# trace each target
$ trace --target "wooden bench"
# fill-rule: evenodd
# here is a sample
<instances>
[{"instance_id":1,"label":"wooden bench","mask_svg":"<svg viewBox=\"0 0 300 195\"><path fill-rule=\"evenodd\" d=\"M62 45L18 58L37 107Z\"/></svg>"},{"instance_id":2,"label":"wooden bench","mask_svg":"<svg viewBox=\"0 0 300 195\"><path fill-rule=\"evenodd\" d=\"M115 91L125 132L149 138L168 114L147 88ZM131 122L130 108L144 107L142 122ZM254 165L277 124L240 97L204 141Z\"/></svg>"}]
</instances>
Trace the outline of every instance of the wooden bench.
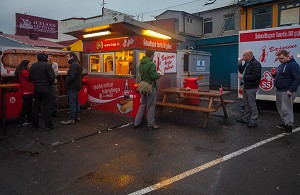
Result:
<instances>
[{"instance_id":1,"label":"wooden bench","mask_svg":"<svg viewBox=\"0 0 300 195\"><path fill-rule=\"evenodd\" d=\"M156 102L156 105L161 107L159 111L159 116L161 117L163 110L164 107L173 107L183 109L199 111L203 112L205 114L205 118L203 126L205 128L207 124L209 118L212 112L213 112L217 111L217 108L210 108L197 106L181 104L180 103L166 102Z\"/></svg>"},{"instance_id":2,"label":"wooden bench","mask_svg":"<svg viewBox=\"0 0 300 195\"><path fill-rule=\"evenodd\" d=\"M181 104L177 103L169 102L156 102L156 105L161 106L168 107L172 107L184 109L191 110L199 111L208 113L213 112L214 112L218 109L213 108L209 108L197 106Z\"/></svg>"},{"instance_id":3,"label":"wooden bench","mask_svg":"<svg viewBox=\"0 0 300 195\"><path fill-rule=\"evenodd\" d=\"M234 103L235 101L234 100L230 100L226 99L226 101L224 98L224 102L225 104ZM209 101L209 98L204 97L200 97L199 100L208 101ZM217 98L215 98L214 101L217 102L221 102L221 100Z\"/></svg>"}]
</instances>

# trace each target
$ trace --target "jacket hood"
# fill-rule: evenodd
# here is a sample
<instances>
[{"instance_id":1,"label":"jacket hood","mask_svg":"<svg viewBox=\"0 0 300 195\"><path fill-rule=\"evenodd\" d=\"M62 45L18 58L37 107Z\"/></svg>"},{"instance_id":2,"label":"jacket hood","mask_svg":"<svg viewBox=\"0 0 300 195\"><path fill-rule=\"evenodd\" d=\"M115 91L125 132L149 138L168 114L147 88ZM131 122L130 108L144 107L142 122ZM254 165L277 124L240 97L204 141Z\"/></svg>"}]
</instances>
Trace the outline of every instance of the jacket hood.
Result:
<instances>
[{"instance_id":1,"label":"jacket hood","mask_svg":"<svg viewBox=\"0 0 300 195\"><path fill-rule=\"evenodd\" d=\"M152 61L152 58L145 56L144 56L141 61L140 63L142 64L146 64L151 61Z\"/></svg>"}]
</instances>

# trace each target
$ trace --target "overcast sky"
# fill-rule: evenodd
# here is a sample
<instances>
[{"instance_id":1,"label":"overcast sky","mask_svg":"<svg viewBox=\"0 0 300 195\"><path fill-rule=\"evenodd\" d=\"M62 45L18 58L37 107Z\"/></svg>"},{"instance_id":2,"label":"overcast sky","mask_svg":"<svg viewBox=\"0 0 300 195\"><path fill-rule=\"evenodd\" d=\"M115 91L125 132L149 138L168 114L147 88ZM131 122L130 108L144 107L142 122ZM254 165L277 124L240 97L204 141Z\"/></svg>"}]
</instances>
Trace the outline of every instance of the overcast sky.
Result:
<instances>
[{"instance_id":1,"label":"overcast sky","mask_svg":"<svg viewBox=\"0 0 300 195\"><path fill-rule=\"evenodd\" d=\"M101 15L101 9L103 0L0 0L0 31L9 34L15 34L15 13L19 13L42 17L56 20L60 20L75 17L84 17L84 18ZM143 13L143 17L144 21L154 19L153 17L165 11L167 9L185 11L191 13L199 12L198 11L208 0L105 0L105 7L117 11L136 16ZM157 10L156 12L146 13L146 12ZM216 0L219 1L228 1L226 0Z\"/></svg>"}]
</instances>

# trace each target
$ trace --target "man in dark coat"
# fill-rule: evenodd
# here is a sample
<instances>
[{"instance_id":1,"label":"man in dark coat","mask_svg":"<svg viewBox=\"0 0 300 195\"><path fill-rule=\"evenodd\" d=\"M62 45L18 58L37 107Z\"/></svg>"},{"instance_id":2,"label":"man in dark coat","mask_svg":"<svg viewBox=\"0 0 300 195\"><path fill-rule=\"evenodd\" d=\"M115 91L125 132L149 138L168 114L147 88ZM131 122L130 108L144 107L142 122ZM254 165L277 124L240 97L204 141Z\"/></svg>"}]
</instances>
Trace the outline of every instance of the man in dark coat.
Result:
<instances>
[{"instance_id":1,"label":"man in dark coat","mask_svg":"<svg viewBox=\"0 0 300 195\"><path fill-rule=\"evenodd\" d=\"M51 117L52 88L50 87L52 86L54 82L56 77L54 72L50 64L47 63L47 56L45 53L39 52L37 55L38 62L34 63L31 67L29 71L29 74L28 79L34 82L34 102L32 118L32 127L37 130L39 127L39 113L41 104L43 101L43 105L45 122L46 131L52 130L52 129L56 127L52 122Z\"/></svg>"},{"instance_id":2,"label":"man in dark coat","mask_svg":"<svg viewBox=\"0 0 300 195\"><path fill-rule=\"evenodd\" d=\"M245 110L241 118L236 121L242 123L247 123L247 127L252 128L257 127L258 109L257 110L256 99L256 93L258 89L260 83L261 77L261 64L255 59L252 51L250 50L246 50L243 54L242 60L246 61L244 65L240 64L239 65L238 69L239 71L238 76L244 86L243 95L243 99L245 106Z\"/></svg>"},{"instance_id":3,"label":"man in dark coat","mask_svg":"<svg viewBox=\"0 0 300 195\"><path fill-rule=\"evenodd\" d=\"M65 86L68 92L69 104L70 110L69 115L69 119L61 122L64 125L73 124L75 121L78 122L80 121L80 107L78 98L78 94L82 86L82 69L77 56L74 52L71 52L67 54L67 58L68 62L70 65L70 67L67 73Z\"/></svg>"}]
</instances>

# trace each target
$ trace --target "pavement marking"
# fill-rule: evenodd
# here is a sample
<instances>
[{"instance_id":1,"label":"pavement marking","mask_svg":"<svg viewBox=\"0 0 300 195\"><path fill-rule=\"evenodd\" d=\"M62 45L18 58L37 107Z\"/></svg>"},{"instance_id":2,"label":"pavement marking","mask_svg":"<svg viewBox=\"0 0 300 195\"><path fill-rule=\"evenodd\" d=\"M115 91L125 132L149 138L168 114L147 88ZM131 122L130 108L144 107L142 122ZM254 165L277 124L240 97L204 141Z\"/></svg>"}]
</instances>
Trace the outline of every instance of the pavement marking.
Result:
<instances>
[{"instance_id":1,"label":"pavement marking","mask_svg":"<svg viewBox=\"0 0 300 195\"><path fill-rule=\"evenodd\" d=\"M176 182L194 174L211 167L226 161L230 159L238 156L246 152L256 148L274 140L289 135L279 134L277 135L272 137L265 140L263 140L250 146L244 148L222 157L209 162L187 171L170 178L163 181L147 187L137 191L129 194L130 195L140 195L145 194L158 189L166 186ZM293 133L300 131L300 127L297 127L299 128L293 129Z\"/></svg>"}]
</instances>

